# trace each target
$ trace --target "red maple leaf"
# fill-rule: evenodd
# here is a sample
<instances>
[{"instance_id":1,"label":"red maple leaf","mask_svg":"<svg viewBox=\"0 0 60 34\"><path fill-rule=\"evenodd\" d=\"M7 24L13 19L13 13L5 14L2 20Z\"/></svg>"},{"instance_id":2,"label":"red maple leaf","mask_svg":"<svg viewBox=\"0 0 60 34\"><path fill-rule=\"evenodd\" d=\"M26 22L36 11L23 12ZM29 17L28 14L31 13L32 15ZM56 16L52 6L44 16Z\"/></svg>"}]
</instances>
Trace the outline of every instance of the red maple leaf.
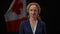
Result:
<instances>
[{"instance_id":1,"label":"red maple leaf","mask_svg":"<svg viewBox=\"0 0 60 34\"><path fill-rule=\"evenodd\" d=\"M18 0L16 0L12 8L12 9L16 14L20 14L21 12L20 13L21 10L19 9L23 8L23 3Z\"/></svg>"}]
</instances>

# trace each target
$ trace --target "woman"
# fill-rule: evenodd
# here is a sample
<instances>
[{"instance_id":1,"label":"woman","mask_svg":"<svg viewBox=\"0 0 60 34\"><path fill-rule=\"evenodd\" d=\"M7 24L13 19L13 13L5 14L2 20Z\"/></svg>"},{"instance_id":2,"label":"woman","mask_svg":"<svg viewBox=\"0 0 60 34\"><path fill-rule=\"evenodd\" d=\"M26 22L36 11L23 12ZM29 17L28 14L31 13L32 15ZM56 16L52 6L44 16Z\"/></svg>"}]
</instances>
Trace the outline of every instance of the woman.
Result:
<instances>
[{"instance_id":1,"label":"woman","mask_svg":"<svg viewBox=\"0 0 60 34\"><path fill-rule=\"evenodd\" d=\"M28 5L27 7L28 19L20 24L19 34L46 34L46 29L45 24L41 19L39 16L41 8L40 7L38 3L33 2L29 4Z\"/></svg>"}]
</instances>

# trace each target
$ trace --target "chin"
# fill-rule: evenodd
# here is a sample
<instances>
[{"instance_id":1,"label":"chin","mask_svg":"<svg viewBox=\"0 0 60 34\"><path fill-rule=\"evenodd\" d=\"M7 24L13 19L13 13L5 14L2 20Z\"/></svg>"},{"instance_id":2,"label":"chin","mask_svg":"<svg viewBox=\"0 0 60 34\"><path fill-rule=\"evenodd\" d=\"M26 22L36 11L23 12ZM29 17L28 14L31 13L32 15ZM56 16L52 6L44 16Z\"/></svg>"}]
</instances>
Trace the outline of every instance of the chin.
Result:
<instances>
[{"instance_id":1,"label":"chin","mask_svg":"<svg viewBox=\"0 0 60 34\"><path fill-rule=\"evenodd\" d=\"M31 15L31 17L35 18L36 16L35 15Z\"/></svg>"},{"instance_id":2,"label":"chin","mask_svg":"<svg viewBox=\"0 0 60 34\"><path fill-rule=\"evenodd\" d=\"M33 16L33 18L36 18L36 16Z\"/></svg>"}]
</instances>

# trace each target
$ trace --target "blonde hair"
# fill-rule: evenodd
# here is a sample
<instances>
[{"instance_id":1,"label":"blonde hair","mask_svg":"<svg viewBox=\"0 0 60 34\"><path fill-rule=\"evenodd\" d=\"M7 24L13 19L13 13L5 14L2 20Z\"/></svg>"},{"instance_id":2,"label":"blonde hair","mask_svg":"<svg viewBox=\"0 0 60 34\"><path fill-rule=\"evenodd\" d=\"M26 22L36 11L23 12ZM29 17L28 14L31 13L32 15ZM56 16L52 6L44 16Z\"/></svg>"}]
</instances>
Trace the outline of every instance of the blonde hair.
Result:
<instances>
[{"instance_id":1,"label":"blonde hair","mask_svg":"<svg viewBox=\"0 0 60 34\"><path fill-rule=\"evenodd\" d=\"M27 7L27 14L31 5L36 5L38 9L38 13L40 14L40 11L41 9L39 4L35 2L32 2L28 4ZM38 19L41 19L39 15L38 14ZM29 16L28 15L28 17L29 17Z\"/></svg>"}]
</instances>

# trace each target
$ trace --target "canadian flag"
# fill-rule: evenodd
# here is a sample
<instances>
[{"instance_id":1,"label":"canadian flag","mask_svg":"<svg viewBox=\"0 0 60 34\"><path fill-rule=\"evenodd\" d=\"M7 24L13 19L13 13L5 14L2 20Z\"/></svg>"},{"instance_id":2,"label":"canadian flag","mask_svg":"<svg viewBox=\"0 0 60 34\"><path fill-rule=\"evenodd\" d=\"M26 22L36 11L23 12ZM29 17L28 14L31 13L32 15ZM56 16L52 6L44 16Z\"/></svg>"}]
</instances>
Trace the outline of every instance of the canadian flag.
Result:
<instances>
[{"instance_id":1,"label":"canadian flag","mask_svg":"<svg viewBox=\"0 0 60 34\"><path fill-rule=\"evenodd\" d=\"M22 21L26 20L26 0L13 0L9 8L5 14L4 17L5 17L6 25L7 32L15 32L19 31L19 26L21 22Z\"/></svg>"}]
</instances>

